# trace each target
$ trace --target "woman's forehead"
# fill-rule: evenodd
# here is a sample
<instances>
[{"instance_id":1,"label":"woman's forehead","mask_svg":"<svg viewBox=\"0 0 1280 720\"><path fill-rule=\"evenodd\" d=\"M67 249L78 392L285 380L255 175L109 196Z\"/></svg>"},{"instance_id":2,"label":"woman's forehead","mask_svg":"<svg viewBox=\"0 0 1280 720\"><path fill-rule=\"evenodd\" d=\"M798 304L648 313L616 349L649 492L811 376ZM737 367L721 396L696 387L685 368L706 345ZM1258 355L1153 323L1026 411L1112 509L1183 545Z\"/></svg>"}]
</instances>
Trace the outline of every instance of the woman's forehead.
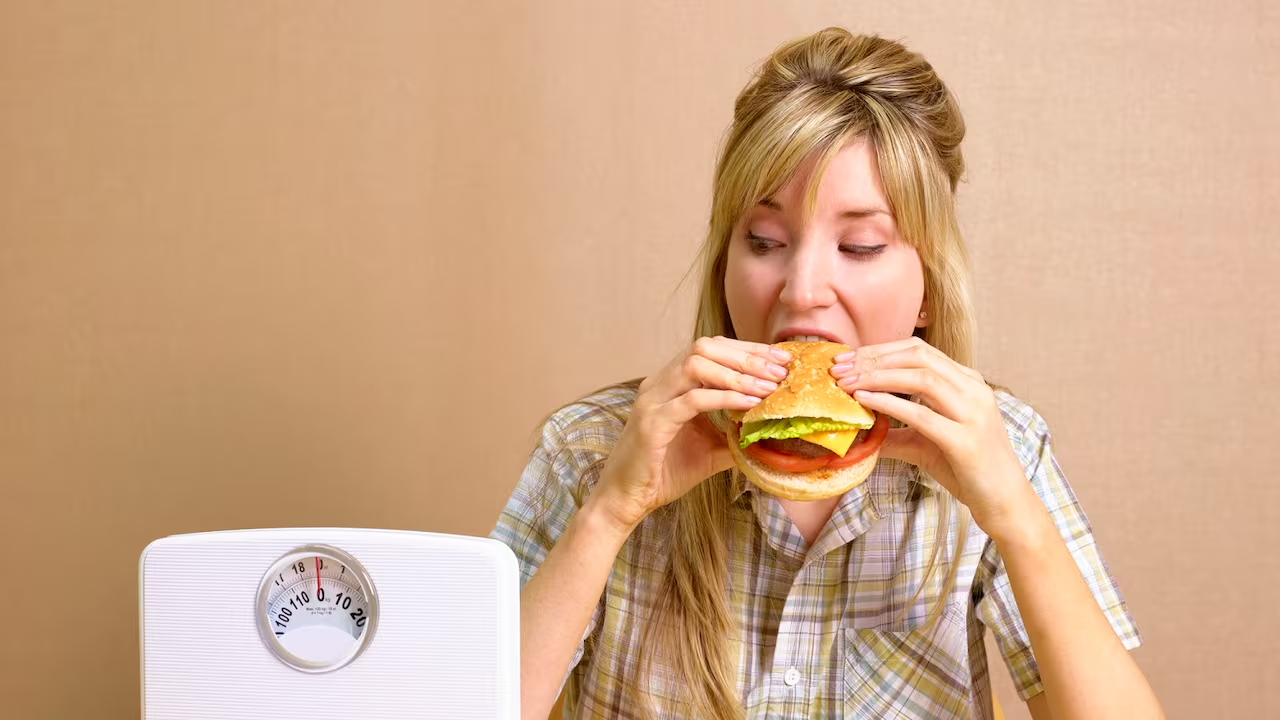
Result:
<instances>
[{"instance_id":1,"label":"woman's forehead","mask_svg":"<svg viewBox=\"0 0 1280 720\"><path fill-rule=\"evenodd\" d=\"M861 142L850 144L835 152L824 169L816 158L807 162L773 193L761 198L747 209L747 216L753 218L774 216L793 221L819 220L824 221L893 220L893 214L880 177L876 155L870 143Z\"/></svg>"}]
</instances>

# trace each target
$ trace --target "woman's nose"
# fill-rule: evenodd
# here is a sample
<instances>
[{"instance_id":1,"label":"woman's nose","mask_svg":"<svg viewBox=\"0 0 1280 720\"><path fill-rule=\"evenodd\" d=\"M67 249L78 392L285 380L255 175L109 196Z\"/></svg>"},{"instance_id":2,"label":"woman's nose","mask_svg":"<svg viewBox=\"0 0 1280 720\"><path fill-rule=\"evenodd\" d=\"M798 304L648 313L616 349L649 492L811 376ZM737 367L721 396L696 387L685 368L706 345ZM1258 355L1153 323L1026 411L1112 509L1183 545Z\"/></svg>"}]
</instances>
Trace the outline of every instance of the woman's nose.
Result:
<instances>
[{"instance_id":1,"label":"woman's nose","mask_svg":"<svg viewBox=\"0 0 1280 720\"><path fill-rule=\"evenodd\" d=\"M837 296L832 284L832 274L829 260L817 253L801 251L796 253L789 262L780 301L794 310L801 311L833 305Z\"/></svg>"}]
</instances>

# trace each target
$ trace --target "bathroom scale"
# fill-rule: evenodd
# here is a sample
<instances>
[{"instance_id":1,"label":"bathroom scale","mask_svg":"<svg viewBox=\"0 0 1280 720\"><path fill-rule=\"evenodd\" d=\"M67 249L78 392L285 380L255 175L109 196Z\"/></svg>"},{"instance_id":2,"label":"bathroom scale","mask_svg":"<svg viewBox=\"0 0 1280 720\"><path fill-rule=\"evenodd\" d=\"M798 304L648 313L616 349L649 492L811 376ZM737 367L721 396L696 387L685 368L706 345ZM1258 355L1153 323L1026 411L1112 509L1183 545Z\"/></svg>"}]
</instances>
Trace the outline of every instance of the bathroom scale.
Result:
<instances>
[{"instance_id":1,"label":"bathroom scale","mask_svg":"<svg viewBox=\"0 0 1280 720\"><path fill-rule=\"evenodd\" d=\"M415 531L345 528L277 528L232 530L175 535L154 540L141 553L139 575L142 710L145 720L268 718L308 720L517 719L519 715L519 569L510 548L489 538Z\"/></svg>"}]
</instances>

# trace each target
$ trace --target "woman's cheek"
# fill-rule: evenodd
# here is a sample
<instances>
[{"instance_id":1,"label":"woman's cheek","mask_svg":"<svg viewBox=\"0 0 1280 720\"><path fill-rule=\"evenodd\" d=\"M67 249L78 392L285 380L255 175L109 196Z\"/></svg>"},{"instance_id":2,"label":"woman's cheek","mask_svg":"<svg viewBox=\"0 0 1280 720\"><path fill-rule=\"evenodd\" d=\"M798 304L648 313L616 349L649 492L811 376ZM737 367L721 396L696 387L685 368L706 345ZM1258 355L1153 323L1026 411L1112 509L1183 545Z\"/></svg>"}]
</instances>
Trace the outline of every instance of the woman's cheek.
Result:
<instances>
[{"instance_id":1,"label":"woman's cheek","mask_svg":"<svg viewBox=\"0 0 1280 720\"><path fill-rule=\"evenodd\" d=\"M874 344L903 339L911 336L915 329L915 322L923 296L923 277L918 273L910 273L910 267L881 268L882 272L869 272L847 287L846 304L858 327L863 343Z\"/></svg>"}]
</instances>

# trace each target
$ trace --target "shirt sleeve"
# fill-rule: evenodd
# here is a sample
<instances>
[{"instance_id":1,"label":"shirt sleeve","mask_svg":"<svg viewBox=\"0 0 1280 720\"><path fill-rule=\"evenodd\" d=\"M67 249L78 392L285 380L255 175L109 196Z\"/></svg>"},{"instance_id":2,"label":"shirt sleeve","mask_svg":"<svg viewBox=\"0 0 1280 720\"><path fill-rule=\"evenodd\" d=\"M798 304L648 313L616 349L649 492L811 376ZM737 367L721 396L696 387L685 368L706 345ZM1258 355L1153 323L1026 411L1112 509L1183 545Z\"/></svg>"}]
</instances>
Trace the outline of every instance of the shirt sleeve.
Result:
<instances>
[{"instance_id":1,"label":"shirt sleeve","mask_svg":"<svg viewBox=\"0 0 1280 720\"><path fill-rule=\"evenodd\" d=\"M511 547L518 561L521 591L534 575L566 528L579 506L579 499L575 495L585 474L598 474L599 463L593 463L580 452L568 448L562 429L565 419L557 415L550 418L544 425L539 443L532 452L519 481L489 536ZM587 639L595 633L603 615L603 599L596 607L583 633L561 684L561 689L587 653Z\"/></svg>"},{"instance_id":2,"label":"shirt sleeve","mask_svg":"<svg viewBox=\"0 0 1280 720\"><path fill-rule=\"evenodd\" d=\"M1031 484L1046 507L1094 597L1126 649L1132 650L1141 644L1142 638L1117 584L1098 548L1088 520L1053 455L1051 437L1045 422L1035 411L1001 392L998 396L1010 438ZM1043 686L1027 632L1019 613L1004 564L994 543L988 538L973 585L978 620L991 630L1020 697L1024 701L1041 692Z\"/></svg>"}]
</instances>

